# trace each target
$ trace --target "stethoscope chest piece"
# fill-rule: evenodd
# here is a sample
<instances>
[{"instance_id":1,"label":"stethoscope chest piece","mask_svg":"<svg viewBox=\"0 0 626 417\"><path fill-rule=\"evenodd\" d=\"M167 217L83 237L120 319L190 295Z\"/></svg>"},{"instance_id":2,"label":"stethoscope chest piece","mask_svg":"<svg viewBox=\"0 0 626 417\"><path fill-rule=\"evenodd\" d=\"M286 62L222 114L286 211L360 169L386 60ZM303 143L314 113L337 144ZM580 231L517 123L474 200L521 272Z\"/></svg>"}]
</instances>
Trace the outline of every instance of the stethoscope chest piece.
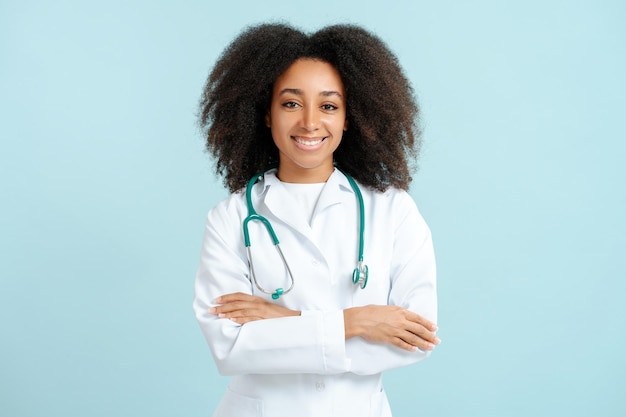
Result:
<instances>
[{"instance_id":1,"label":"stethoscope chest piece","mask_svg":"<svg viewBox=\"0 0 626 417\"><path fill-rule=\"evenodd\" d=\"M276 300L280 298L280 296L284 294L285 292L283 288L277 288L275 292L271 294L272 299Z\"/></svg>"},{"instance_id":2,"label":"stethoscope chest piece","mask_svg":"<svg viewBox=\"0 0 626 417\"><path fill-rule=\"evenodd\" d=\"M368 266L361 261L359 261L356 268L353 271L352 280L355 285L360 285L361 289L363 289L366 287L368 280Z\"/></svg>"}]
</instances>

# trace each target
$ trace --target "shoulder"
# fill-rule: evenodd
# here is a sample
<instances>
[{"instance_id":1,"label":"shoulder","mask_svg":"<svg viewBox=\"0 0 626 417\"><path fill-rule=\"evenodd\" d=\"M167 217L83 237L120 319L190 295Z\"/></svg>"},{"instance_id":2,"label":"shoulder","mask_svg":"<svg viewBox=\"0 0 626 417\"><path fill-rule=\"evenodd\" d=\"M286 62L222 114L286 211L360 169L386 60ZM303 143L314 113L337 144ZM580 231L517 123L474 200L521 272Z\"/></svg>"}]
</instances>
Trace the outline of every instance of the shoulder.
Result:
<instances>
[{"instance_id":1,"label":"shoulder","mask_svg":"<svg viewBox=\"0 0 626 417\"><path fill-rule=\"evenodd\" d=\"M404 190L392 187L383 192L374 189L360 184L359 186L363 195L363 199L377 205L388 206L388 210L397 211L413 210L417 211L417 207L412 197Z\"/></svg>"},{"instance_id":2,"label":"shoulder","mask_svg":"<svg viewBox=\"0 0 626 417\"><path fill-rule=\"evenodd\" d=\"M234 223L239 223L245 216L247 211L246 208L245 190L241 190L231 194L226 198L218 203L212 208L209 211L207 215L207 226L217 228L228 226Z\"/></svg>"},{"instance_id":3,"label":"shoulder","mask_svg":"<svg viewBox=\"0 0 626 417\"><path fill-rule=\"evenodd\" d=\"M383 192L367 187L361 186L366 212L369 212L371 221L376 222L383 222L390 228L399 232L418 232L421 234L429 235L430 231L414 200L408 192L404 190L396 188L390 188Z\"/></svg>"}]
</instances>

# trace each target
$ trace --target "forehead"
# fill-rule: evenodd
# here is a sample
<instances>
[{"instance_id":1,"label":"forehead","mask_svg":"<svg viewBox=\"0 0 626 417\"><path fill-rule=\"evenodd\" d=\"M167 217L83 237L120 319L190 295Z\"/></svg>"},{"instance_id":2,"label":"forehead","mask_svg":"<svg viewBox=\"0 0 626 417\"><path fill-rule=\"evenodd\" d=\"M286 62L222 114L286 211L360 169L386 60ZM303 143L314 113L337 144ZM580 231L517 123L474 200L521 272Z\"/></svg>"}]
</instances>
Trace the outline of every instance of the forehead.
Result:
<instances>
[{"instance_id":1,"label":"forehead","mask_svg":"<svg viewBox=\"0 0 626 417\"><path fill-rule=\"evenodd\" d=\"M308 58L300 58L292 64L279 76L274 85L274 93L277 93L286 88L305 90L312 92L316 91L336 91L343 94L344 88L340 75L336 68L326 61Z\"/></svg>"}]
</instances>

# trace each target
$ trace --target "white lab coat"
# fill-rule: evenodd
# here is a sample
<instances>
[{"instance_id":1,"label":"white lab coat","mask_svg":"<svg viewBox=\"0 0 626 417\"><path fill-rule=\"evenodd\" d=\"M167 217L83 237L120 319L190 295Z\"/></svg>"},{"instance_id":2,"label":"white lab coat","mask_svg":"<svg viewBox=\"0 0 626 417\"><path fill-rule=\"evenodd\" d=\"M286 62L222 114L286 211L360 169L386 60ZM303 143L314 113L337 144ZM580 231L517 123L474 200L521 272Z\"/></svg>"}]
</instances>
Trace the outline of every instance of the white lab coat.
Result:
<instances>
[{"instance_id":1,"label":"white lab coat","mask_svg":"<svg viewBox=\"0 0 626 417\"><path fill-rule=\"evenodd\" d=\"M220 319L208 312L215 298L226 293L242 292L260 296L272 301L271 296L261 293L252 283L243 238L242 223L247 214L244 192L233 194L209 212L195 285L194 311L221 374L233 376L214 417L389 417L391 413L382 385L382 371L415 363L429 356L425 351L408 352L387 344L375 344L358 337L345 340L342 309L371 304L401 306L436 322L436 304L435 263L430 232L409 194L393 188L382 194L361 185L365 210L365 237L364 260L369 268L369 281L365 289L355 286L351 279L358 257L358 204L354 192L343 174L336 169L322 190L310 225L272 170L253 187L252 198L256 211L271 221L295 279L294 289L274 302L302 312L301 316L261 320L239 325L227 319ZM269 290L289 287L289 279L282 262L261 222L249 222L253 261L259 285Z\"/></svg>"}]
</instances>

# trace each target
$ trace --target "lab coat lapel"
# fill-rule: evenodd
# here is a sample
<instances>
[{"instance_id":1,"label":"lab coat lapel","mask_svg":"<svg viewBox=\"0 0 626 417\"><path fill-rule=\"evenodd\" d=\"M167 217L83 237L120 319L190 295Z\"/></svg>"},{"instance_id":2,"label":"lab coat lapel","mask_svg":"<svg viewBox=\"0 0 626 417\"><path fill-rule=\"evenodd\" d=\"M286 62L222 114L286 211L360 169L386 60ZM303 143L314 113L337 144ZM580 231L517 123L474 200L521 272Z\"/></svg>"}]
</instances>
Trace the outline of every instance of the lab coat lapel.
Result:
<instances>
[{"instance_id":1,"label":"lab coat lapel","mask_svg":"<svg viewBox=\"0 0 626 417\"><path fill-rule=\"evenodd\" d=\"M333 205L344 203L347 199L354 199L353 193L348 181L342 173L336 169L331 175L322 191L314 211L313 220L320 213L321 213Z\"/></svg>"},{"instance_id":2,"label":"lab coat lapel","mask_svg":"<svg viewBox=\"0 0 626 417\"><path fill-rule=\"evenodd\" d=\"M265 183L268 189L263 202L276 220L285 224L294 229L309 239L311 239L311 228L303 215L294 215L294 213L301 214L297 212L301 210L296 203L287 190L276 177L274 173L266 174Z\"/></svg>"},{"instance_id":3,"label":"lab coat lapel","mask_svg":"<svg viewBox=\"0 0 626 417\"><path fill-rule=\"evenodd\" d=\"M264 204L276 220L286 224L300 233L309 240L315 242L314 235L311 227L303 216L295 216L292 214L300 209L272 171L265 174L263 190L267 189L263 200ZM329 178L321 193L313 214L313 223L318 214L335 205L344 203L355 198L349 183L343 174L336 169Z\"/></svg>"}]
</instances>

